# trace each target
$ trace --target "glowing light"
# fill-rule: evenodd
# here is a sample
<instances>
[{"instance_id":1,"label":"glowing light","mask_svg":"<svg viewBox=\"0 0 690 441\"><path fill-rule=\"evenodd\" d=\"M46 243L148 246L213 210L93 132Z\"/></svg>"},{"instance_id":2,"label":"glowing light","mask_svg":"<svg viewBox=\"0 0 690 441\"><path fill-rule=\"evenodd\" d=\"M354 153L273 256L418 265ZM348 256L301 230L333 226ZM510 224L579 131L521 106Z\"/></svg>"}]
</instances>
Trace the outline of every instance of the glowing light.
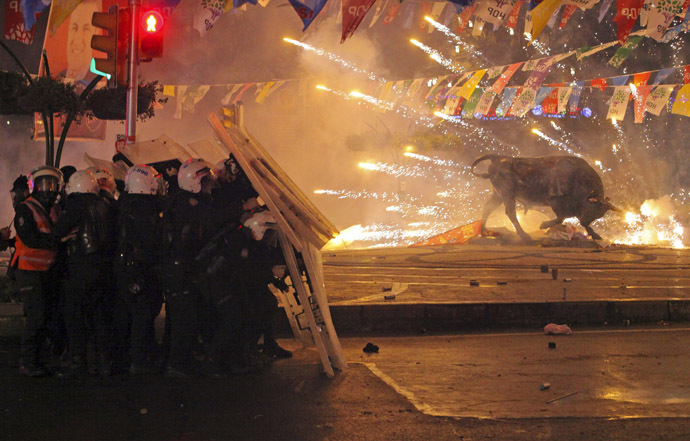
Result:
<instances>
[{"instance_id":1,"label":"glowing light","mask_svg":"<svg viewBox=\"0 0 690 441\"><path fill-rule=\"evenodd\" d=\"M425 16L425 20L430 23L433 27L444 34L449 37L455 42L462 46L468 52L473 56L482 56L482 53L476 49L473 45L467 43L454 33L447 27L428 16ZM456 46L455 50L458 54L460 50L459 46Z\"/></svg>"},{"instance_id":2,"label":"glowing light","mask_svg":"<svg viewBox=\"0 0 690 441\"><path fill-rule=\"evenodd\" d=\"M430 56L435 61L440 64L452 71L456 73L460 73L463 71L455 65L452 60L445 58L441 53L434 49L414 39L410 39L411 43L422 50Z\"/></svg>"},{"instance_id":3,"label":"glowing light","mask_svg":"<svg viewBox=\"0 0 690 441\"><path fill-rule=\"evenodd\" d=\"M353 71L367 76L369 79L380 82L386 82L385 78L380 77L347 61L337 55L320 48L315 47L306 43L285 37L283 40L289 43L299 47L309 52L311 52L324 57L333 62L337 63L342 66Z\"/></svg>"},{"instance_id":4,"label":"glowing light","mask_svg":"<svg viewBox=\"0 0 690 441\"><path fill-rule=\"evenodd\" d=\"M323 85L316 85L316 88L321 90L330 91L332 90Z\"/></svg>"},{"instance_id":5,"label":"glowing light","mask_svg":"<svg viewBox=\"0 0 690 441\"><path fill-rule=\"evenodd\" d=\"M560 150L565 151L575 156L582 157L582 155L578 153L573 150L566 144L553 139L536 128L532 128L531 132L537 135L541 138L545 140L551 145L556 147Z\"/></svg>"}]
</instances>

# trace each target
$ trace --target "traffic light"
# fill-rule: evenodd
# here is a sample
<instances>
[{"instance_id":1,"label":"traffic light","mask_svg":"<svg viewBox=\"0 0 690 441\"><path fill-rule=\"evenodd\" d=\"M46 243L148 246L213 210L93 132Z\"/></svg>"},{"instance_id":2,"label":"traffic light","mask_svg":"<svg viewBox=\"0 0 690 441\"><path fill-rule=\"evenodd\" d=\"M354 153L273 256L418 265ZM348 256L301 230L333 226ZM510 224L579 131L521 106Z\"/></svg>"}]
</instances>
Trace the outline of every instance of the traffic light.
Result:
<instances>
[{"instance_id":1,"label":"traffic light","mask_svg":"<svg viewBox=\"0 0 690 441\"><path fill-rule=\"evenodd\" d=\"M107 58L93 58L91 64L91 72L106 76L112 85L127 85L127 51L128 47L130 15L128 9L119 9L117 5L109 7L108 12L95 12L92 16L92 25L105 31L106 35L93 35L91 41L90 48L106 53Z\"/></svg>"},{"instance_id":2,"label":"traffic light","mask_svg":"<svg viewBox=\"0 0 690 441\"><path fill-rule=\"evenodd\" d=\"M162 14L156 10L144 10L141 15L141 25L139 43L139 58L146 59L158 58L162 57L163 49L163 34L164 20Z\"/></svg>"},{"instance_id":3,"label":"traffic light","mask_svg":"<svg viewBox=\"0 0 690 441\"><path fill-rule=\"evenodd\" d=\"M243 103L240 101L235 104L232 104L226 107L222 107L220 113L222 125L227 128L240 127L244 126L243 121L244 112L243 109Z\"/></svg>"}]
</instances>

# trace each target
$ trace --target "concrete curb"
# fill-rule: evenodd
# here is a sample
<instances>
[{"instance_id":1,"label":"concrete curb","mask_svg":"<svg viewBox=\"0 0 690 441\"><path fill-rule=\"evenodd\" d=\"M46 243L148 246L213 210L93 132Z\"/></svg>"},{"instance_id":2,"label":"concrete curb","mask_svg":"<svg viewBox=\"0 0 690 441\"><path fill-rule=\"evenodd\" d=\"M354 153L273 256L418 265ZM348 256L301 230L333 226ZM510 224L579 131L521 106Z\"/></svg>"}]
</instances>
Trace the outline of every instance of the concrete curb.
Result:
<instances>
[{"instance_id":1,"label":"concrete curb","mask_svg":"<svg viewBox=\"0 0 690 441\"><path fill-rule=\"evenodd\" d=\"M549 323L590 326L635 324L665 322L690 322L690 300L657 300L645 301L627 300L623 301L610 301L515 303L412 304L331 305L330 310L337 333L344 335L362 335L391 332L401 333L440 332L450 332L510 328L541 328ZM21 304L0 304L0 337L20 336L24 323ZM292 334L285 315L279 315L278 331L283 335Z\"/></svg>"}]
</instances>

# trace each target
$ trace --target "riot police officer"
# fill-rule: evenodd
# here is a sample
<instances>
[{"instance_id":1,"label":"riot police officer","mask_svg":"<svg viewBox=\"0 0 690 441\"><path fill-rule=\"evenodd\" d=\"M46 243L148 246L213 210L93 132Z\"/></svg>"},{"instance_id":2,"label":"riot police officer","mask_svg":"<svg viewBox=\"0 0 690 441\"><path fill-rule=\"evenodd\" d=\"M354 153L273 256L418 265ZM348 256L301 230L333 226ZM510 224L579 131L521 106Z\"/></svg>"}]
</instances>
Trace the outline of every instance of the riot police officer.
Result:
<instances>
[{"instance_id":1,"label":"riot police officer","mask_svg":"<svg viewBox=\"0 0 690 441\"><path fill-rule=\"evenodd\" d=\"M159 196L161 189L159 176L153 167L144 165L130 167L125 179L125 192L119 199L118 243L114 261L114 271L117 284L120 304L116 325L119 353L115 353L115 359L124 364L123 359L128 358L121 352L127 350L128 345L129 370L130 374L140 374L155 373L160 371L156 355L156 345L154 327L154 321L162 306L162 298L154 268L158 264L160 251L162 202Z\"/></svg>"},{"instance_id":2,"label":"riot police officer","mask_svg":"<svg viewBox=\"0 0 690 441\"><path fill-rule=\"evenodd\" d=\"M82 374L87 372L88 338L93 335L95 342L95 359L98 364L94 367L102 377L110 375L110 354L112 342L112 314L113 301L112 260L115 241L115 221L111 205L98 194L100 190L94 175L90 171L83 170L73 173L67 185L66 190L68 195L64 212L55 226L53 233L57 237L75 236L68 241L68 287L65 298L65 322L67 330L71 360L70 365L62 371L62 375L69 376Z\"/></svg>"},{"instance_id":3,"label":"riot police officer","mask_svg":"<svg viewBox=\"0 0 690 441\"><path fill-rule=\"evenodd\" d=\"M28 189L31 195L16 206L14 224L16 232L15 249L11 264L16 270L16 277L19 284L23 302L24 314L26 321L22 337L20 371L22 375L34 377L46 375L48 372L42 359L43 349L48 341L55 332L55 319L57 307L57 297L54 280L54 267L57 247L57 243L52 234L56 213L52 210L63 184L61 171L51 166L42 166L32 171L28 179Z\"/></svg>"}]
</instances>

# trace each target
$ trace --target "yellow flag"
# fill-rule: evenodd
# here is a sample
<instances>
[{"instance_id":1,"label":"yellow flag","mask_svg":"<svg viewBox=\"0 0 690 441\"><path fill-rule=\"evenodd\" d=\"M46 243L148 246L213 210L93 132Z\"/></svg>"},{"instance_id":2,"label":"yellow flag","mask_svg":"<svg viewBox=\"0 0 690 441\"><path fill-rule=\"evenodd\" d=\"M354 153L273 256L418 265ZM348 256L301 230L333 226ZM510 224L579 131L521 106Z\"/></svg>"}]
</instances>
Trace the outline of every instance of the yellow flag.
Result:
<instances>
[{"instance_id":1,"label":"yellow flag","mask_svg":"<svg viewBox=\"0 0 690 441\"><path fill-rule=\"evenodd\" d=\"M51 38L55 34L60 25L69 17L72 12L83 0L54 0L52 3L48 26Z\"/></svg>"},{"instance_id":2,"label":"yellow flag","mask_svg":"<svg viewBox=\"0 0 690 441\"><path fill-rule=\"evenodd\" d=\"M475 72L471 78L458 90L458 95L468 100L472 95L475 89L484 75L488 69L483 69Z\"/></svg>"},{"instance_id":3,"label":"yellow flag","mask_svg":"<svg viewBox=\"0 0 690 441\"><path fill-rule=\"evenodd\" d=\"M258 94L255 100L256 103L262 104L267 97L271 88L277 83L275 82L267 82L265 85Z\"/></svg>"},{"instance_id":4,"label":"yellow flag","mask_svg":"<svg viewBox=\"0 0 690 441\"><path fill-rule=\"evenodd\" d=\"M173 85L164 85L163 88L163 95L168 96L175 96L175 86Z\"/></svg>"},{"instance_id":5,"label":"yellow flag","mask_svg":"<svg viewBox=\"0 0 690 441\"><path fill-rule=\"evenodd\" d=\"M678 114L690 117L690 84L685 84L679 91L676 97L671 113Z\"/></svg>"},{"instance_id":6,"label":"yellow flag","mask_svg":"<svg viewBox=\"0 0 690 441\"><path fill-rule=\"evenodd\" d=\"M536 39L542 31L556 10L561 4L563 0L545 0L538 5L531 11L532 21L532 39Z\"/></svg>"}]
</instances>

